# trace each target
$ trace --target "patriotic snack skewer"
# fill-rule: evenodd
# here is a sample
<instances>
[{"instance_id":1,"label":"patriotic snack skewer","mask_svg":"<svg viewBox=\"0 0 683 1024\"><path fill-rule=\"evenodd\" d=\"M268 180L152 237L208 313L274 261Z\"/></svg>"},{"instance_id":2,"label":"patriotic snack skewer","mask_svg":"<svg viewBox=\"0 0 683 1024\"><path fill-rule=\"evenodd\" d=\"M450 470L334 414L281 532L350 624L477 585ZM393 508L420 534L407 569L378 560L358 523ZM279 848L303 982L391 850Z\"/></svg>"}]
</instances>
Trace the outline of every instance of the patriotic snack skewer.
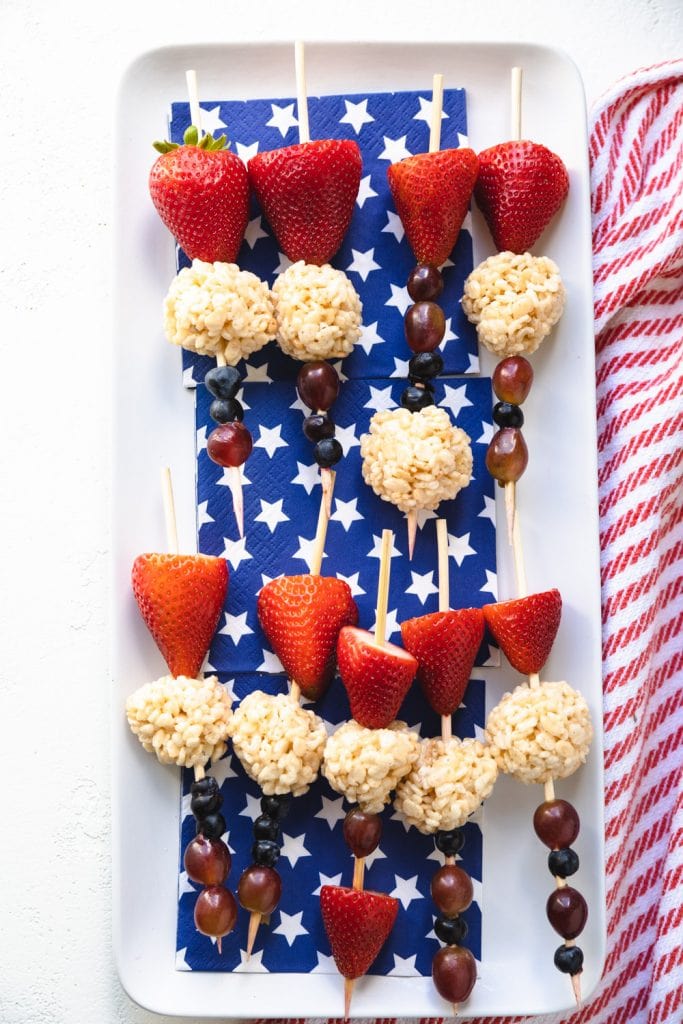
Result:
<instances>
[{"instance_id":1,"label":"patriotic snack skewer","mask_svg":"<svg viewBox=\"0 0 683 1024\"><path fill-rule=\"evenodd\" d=\"M349 696L353 718L329 737L321 770L333 789L358 806L348 812L343 825L344 837L354 856L353 887L326 885L321 888L320 902L323 921L338 971L344 976L345 1014L348 1018L354 982L367 972L390 933L398 913L398 902L394 897L364 889L365 858L379 846L382 830L380 813L400 779L409 771L417 757L418 739L403 723L394 719L417 671L417 660L405 650L386 641L386 623L393 532L383 530L374 634L355 627L346 627L340 631L337 647L340 676Z\"/></svg>"},{"instance_id":2,"label":"patriotic snack skewer","mask_svg":"<svg viewBox=\"0 0 683 1024\"><path fill-rule=\"evenodd\" d=\"M434 927L437 937L446 944L435 955L433 962L433 980L439 994L453 1004L453 1013L469 997L476 981L476 962L472 954L463 944L467 934L467 926L461 915L473 901L472 879L454 861L464 844L462 826L468 817L492 790L497 774L497 767L490 752L476 741L459 741L452 738L452 715L461 703L484 632L484 617L480 608L450 610L447 525L445 519L437 519L439 611L403 622L401 626L403 642L419 661L418 678L430 705L441 717L441 741L425 741L422 776L407 777L405 792L399 787L396 804L421 831L434 834L436 847L444 856L445 862L432 879L431 894L439 912ZM451 813L447 803L435 812L434 806L425 813L416 813L418 802L426 804L427 786L436 795L438 787L464 775L470 794L453 819L443 820L442 815ZM465 754L464 746L473 744L470 751ZM437 782L439 774L443 776L443 783Z\"/></svg>"},{"instance_id":3,"label":"patriotic snack skewer","mask_svg":"<svg viewBox=\"0 0 683 1024\"><path fill-rule=\"evenodd\" d=\"M441 500L453 498L470 480L472 467L468 436L452 425L446 411L435 408L432 381L443 369L443 359L436 349L444 338L446 323L443 311L436 301L444 288L440 267L453 249L466 213L479 166L475 152L468 148L439 150L444 76L436 74L433 83L429 152L415 155L389 167L387 176L396 208L418 263L408 279L408 291L414 303L405 314L405 336L413 355L409 364L409 384L401 396L401 409L377 413L370 422L370 432L361 442L365 482L382 498L396 504L407 516L409 558L413 555L419 510L436 510Z\"/></svg>"},{"instance_id":4,"label":"patriotic snack skewer","mask_svg":"<svg viewBox=\"0 0 683 1024\"><path fill-rule=\"evenodd\" d=\"M557 969L570 975L576 1002L580 1006L583 953L574 943L586 924L588 910L584 897L565 882L579 867L578 857L571 847L579 832L579 815L569 802L555 798L554 780L568 777L585 762L592 738L592 725L586 699L566 682L542 682L539 674L549 655L560 624L562 601L557 589L528 595L515 486L527 466L528 452L520 430L524 420L520 407L528 395L534 377L530 364L520 353L533 353L563 313L565 293L556 265L550 260L521 251L532 246L564 201L568 186L567 172L559 157L535 143L521 141L521 69L513 69L513 141L480 154L482 170L475 194L498 246L510 250L489 258L466 281L463 307L487 349L506 357L494 370L493 389L499 400L492 415L500 429L489 444L486 461L490 474L504 487L509 540L512 545L517 598L483 607L487 625L513 667L528 676L528 682L519 685L490 712L485 733L500 769L526 784L542 783L545 799L534 814L534 828L539 838L551 849L547 864L557 884L546 905L548 921L564 940L553 958Z\"/></svg>"},{"instance_id":5,"label":"patriotic snack skewer","mask_svg":"<svg viewBox=\"0 0 683 1024\"><path fill-rule=\"evenodd\" d=\"M215 677L197 678L222 611L228 587L228 567L224 559L207 555L179 555L170 474L167 469L162 477L169 553L140 555L135 561L132 572L133 591L143 618L168 665L171 674L137 689L125 702L129 726L146 750L155 754L160 762L194 769L195 780L191 787L191 808L196 820L197 833L184 852L184 865L189 878L203 886L195 902L194 919L198 931L215 939L220 954L222 937L232 931L237 918L237 907L233 894L223 885L231 868L231 856L222 838L227 826L220 810L222 799L216 779L204 772L209 761L217 761L226 751L231 712L229 695Z\"/></svg>"},{"instance_id":6,"label":"patriotic snack skewer","mask_svg":"<svg viewBox=\"0 0 683 1024\"><path fill-rule=\"evenodd\" d=\"M207 453L212 460L225 469L233 501L233 509L240 536L244 535L241 467L252 452L252 436L243 422L244 410L237 396L243 377L235 365L276 337L273 301L267 285L254 274L240 269L236 262L248 220L249 182L247 170L241 159L227 149L224 135L217 139L203 133L195 72L187 71L192 123L181 146L173 143L154 143L161 153L151 170L149 186L154 206L193 263L179 271L171 283L164 302L164 331L168 341L194 353L216 357L217 367L206 374L204 382L213 397L209 412L216 425L207 440Z\"/></svg>"}]
</instances>

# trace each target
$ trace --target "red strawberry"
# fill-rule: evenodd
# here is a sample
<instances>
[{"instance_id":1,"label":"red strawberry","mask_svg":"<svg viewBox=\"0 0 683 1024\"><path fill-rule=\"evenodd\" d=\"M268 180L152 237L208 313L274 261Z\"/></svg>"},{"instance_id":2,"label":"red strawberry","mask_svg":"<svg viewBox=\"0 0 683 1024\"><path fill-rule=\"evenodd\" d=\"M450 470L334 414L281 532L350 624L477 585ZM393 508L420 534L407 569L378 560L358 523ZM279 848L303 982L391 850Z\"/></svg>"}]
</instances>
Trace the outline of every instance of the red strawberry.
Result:
<instances>
[{"instance_id":1,"label":"red strawberry","mask_svg":"<svg viewBox=\"0 0 683 1024\"><path fill-rule=\"evenodd\" d=\"M467 211L478 169L478 158L472 149L460 148L416 155L389 166L387 174L392 196L413 252L418 262L439 266L447 259L455 244Z\"/></svg>"},{"instance_id":2,"label":"red strawberry","mask_svg":"<svg viewBox=\"0 0 683 1024\"><path fill-rule=\"evenodd\" d=\"M225 148L225 136L216 140L206 134L199 143L196 128L190 127L184 135L185 144L154 143L161 153L150 171L149 187L152 200L161 218L190 259L198 259L208 262L235 262L248 221L249 181L245 165L236 155Z\"/></svg>"},{"instance_id":3,"label":"red strawberry","mask_svg":"<svg viewBox=\"0 0 683 1024\"><path fill-rule=\"evenodd\" d=\"M312 700L322 696L334 674L337 637L342 627L357 623L358 612L348 584L335 578L309 575L296 575L275 579L266 584L260 592L257 604L258 616L265 635L282 663L289 678L297 683L306 697Z\"/></svg>"},{"instance_id":4,"label":"red strawberry","mask_svg":"<svg viewBox=\"0 0 683 1024\"><path fill-rule=\"evenodd\" d=\"M133 564L132 583L134 594L142 615L173 676L197 677L217 625L226 598L229 576L227 562L222 558L203 555L180 555L151 553L138 556Z\"/></svg>"},{"instance_id":5,"label":"red strawberry","mask_svg":"<svg viewBox=\"0 0 683 1024\"><path fill-rule=\"evenodd\" d=\"M392 644L377 642L372 632L349 626L341 630L337 644L337 657L340 675L349 697L352 716L360 724L369 728L385 728L394 720L418 668L416 659L402 648Z\"/></svg>"},{"instance_id":6,"label":"red strawberry","mask_svg":"<svg viewBox=\"0 0 683 1024\"><path fill-rule=\"evenodd\" d=\"M498 249L521 253L531 248L562 205L568 193L569 183L567 171L560 157L542 145L526 140L502 143L479 153L479 173L475 189L475 198L485 218Z\"/></svg>"},{"instance_id":7,"label":"red strawberry","mask_svg":"<svg viewBox=\"0 0 683 1024\"><path fill-rule=\"evenodd\" d=\"M484 606L483 611L487 625L512 666L524 674L538 673L547 660L560 624L562 602L560 593L556 588L522 598Z\"/></svg>"},{"instance_id":8,"label":"red strawberry","mask_svg":"<svg viewBox=\"0 0 683 1024\"><path fill-rule=\"evenodd\" d=\"M398 911L398 900L390 896L372 891L337 886L323 885L320 894L321 914L336 965L340 973L347 979L356 979L365 974L377 956L393 927Z\"/></svg>"},{"instance_id":9,"label":"red strawberry","mask_svg":"<svg viewBox=\"0 0 683 1024\"><path fill-rule=\"evenodd\" d=\"M292 262L303 261L320 265L329 261L339 249L350 223L360 183L362 160L356 141L330 139L313 141L257 154L249 160L248 166L251 183L282 250Z\"/></svg>"},{"instance_id":10,"label":"red strawberry","mask_svg":"<svg viewBox=\"0 0 683 1024\"><path fill-rule=\"evenodd\" d=\"M484 632L484 614L478 607L428 614L405 621L401 625L403 644L419 661L418 677L430 706L440 715L451 715L459 706L468 683L476 655L482 641Z\"/></svg>"}]
</instances>

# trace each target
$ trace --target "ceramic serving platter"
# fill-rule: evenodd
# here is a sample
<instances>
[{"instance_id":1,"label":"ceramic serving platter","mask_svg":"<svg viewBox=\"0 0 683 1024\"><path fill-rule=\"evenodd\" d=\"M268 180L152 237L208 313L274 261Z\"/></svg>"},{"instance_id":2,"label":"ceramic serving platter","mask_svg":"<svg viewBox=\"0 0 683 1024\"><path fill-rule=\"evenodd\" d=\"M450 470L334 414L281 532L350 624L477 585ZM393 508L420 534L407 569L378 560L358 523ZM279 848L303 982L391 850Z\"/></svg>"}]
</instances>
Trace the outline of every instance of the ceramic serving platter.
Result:
<instances>
[{"instance_id":1,"label":"ceramic serving platter","mask_svg":"<svg viewBox=\"0 0 683 1024\"><path fill-rule=\"evenodd\" d=\"M128 70L121 85L117 114L113 452L113 821L114 949L122 983L134 1001L160 1013L206 1018L340 1016L341 980L332 973L256 974L176 970L175 945L179 807L177 770L158 766L128 731L122 707L129 692L159 674L159 658L131 599L129 569L138 552L163 547L164 529L159 491L159 466L170 465L174 475L181 550L196 549L194 393L180 386L178 357L163 340L160 305L174 271L174 246L148 200L147 177L153 158L149 140L162 136L171 101L183 98L185 69L198 70L202 96L230 99L289 96L293 93L293 47L287 44L176 46L144 53ZM470 145L477 151L510 137L509 68L524 67L523 134L550 147L562 157L570 173L570 194L562 214L542 239L542 250L559 264L568 294L567 309L551 340L534 355L535 385L525 408L530 463L520 488L520 511L528 580L533 591L559 586L564 602L562 625L543 677L568 680L586 695L597 732L588 764L556 791L578 807L583 825L576 846L582 865L575 882L589 901L589 921L580 942L585 954L583 992L589 997L602 972L605 938L599 569L589 188L584 94L577 68L560 51L522 44L307 44L308 89L319 95L421 89L428 96L434 71L443 72L447 86L466 88ZM469 1016L548 1013L572 1007L569 980L554 969L551 958L559 940L545 919L545 903L552 886L544 853L530 822L543 791L501 778L485 808L482 958L477 984L465 1010ZM448 1010L427 977L370 977L355 986L353 1016L440 1016ZM504 530L497 531L499 597L514 596L512 564ZM505 665L486 669L487 710L518 680ZM473 213L474 264L494 251L477 211ZM482 349L481 371L490 375L495 361ZM499 494L498 520L505 522Z\"/></svg>"}]
</instances>

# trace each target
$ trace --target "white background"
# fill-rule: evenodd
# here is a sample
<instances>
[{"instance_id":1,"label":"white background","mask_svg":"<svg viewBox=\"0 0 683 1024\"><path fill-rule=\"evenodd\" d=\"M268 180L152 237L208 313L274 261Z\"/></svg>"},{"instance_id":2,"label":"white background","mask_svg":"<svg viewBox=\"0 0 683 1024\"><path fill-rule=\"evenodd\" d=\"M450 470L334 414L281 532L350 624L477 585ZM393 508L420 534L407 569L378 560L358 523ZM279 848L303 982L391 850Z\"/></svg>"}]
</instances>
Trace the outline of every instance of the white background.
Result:
<instances>
[{"instance_id":1,"label":"white background","mask_svg":"<svg viewBox=\"0 0 683 1024\"><path fill-rule=\"evenodd\" d=\"M0 394L0 510L3 540L0 567L0 733L4 767L0 851L0 1021L4 1024L150 1023L160 1019L132 1005L118 985L111 960L108 719L121 711L109 705L108 647L110 347L111 202L113 157L111 133L117 86L125 67L138 52L167 43L253 39L526 40L564 47L583 74L589 106L617 77L643 65L681 55L680 7L677 0L622 1L480 0L476 2L304 3L149 2L109 11L89 0L0 0L0 339L4 382ZM153 849L153 834L139 839Z\"/></svg>"}]
</instances>

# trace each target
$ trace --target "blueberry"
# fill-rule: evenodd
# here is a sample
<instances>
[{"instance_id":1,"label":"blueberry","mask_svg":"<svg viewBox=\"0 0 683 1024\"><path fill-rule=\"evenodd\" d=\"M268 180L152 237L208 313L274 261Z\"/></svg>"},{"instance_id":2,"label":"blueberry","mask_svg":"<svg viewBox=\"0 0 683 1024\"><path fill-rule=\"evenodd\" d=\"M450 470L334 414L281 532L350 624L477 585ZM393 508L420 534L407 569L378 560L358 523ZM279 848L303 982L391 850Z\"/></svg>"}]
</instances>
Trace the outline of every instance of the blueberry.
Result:
<instances>
[{"instance_id":1,"label":"blueberry","mask_svg":"<svg viewBox=\"0 0 683 1024\"><path fill-rule=\"evenodd\" d=\"M233 398L239 389L243 378L236 368L231 366L220 366L212 369L205 374L204 382L207 388L214 397L222 399L229 399Z\"/></svg>"},{"instance_id":2,"label":"blueberry","mask_svg":"<svg viewBox=\"0 0 683 1024\"><path fill-rule=\"evenodd\" d=\"M502 428L506 427L521 428L524 422L524 415L520 407L511 403L505 402L498 402L493 409L492 416L495 423Z\"/></svg>"},{"instance_id":3,"label":"blueberry","mask_svg":"<svg viewBox=\"0 0 683 1024\"><path fill-rule=\"evenodd\" d=\"M418 353L411 358L408 369L409 380L413 383L417 381L425 381L430 380L442 372L444 364L441 355L435 351L430 352L422 352Z\"/></svg>"},{"instance_id":4,"label":"blueberry","mask_svg":"<svg viewBox=\"0 0 683 1024\"><path fill-rule=\"evenodd\" d=\"M308 440L314 443L334 436L335 430L335 425L328 415L316 413L307 417L303 423L303 430L304 434Z\"/></svg>"},{"instance_id":5,"label":"blueberry","mask_svg":"<svg viewBox=\"0 0 683 1024\"><path fill-rule=\"evenodd\" d=\"M575 851L570 848L564 848L558 850L550 851L548 858L548 867L552 875L563 879L575 874L579 867L579 858Z\"/></svg>"},{"instance_id":6,"label":"blueberry","mask_svg":"<svg viewBox=\"0 0 683 1024\"><path fill-rule=\"evenodd\" d=\"M208 814L202 818L197 820L197 834L202 834L208 839L220 839L225 832L227 827L224 816L220 812L216 811Z\"/></svg>"},{"instance_id":7,"label":"blueberry","mask_svg":"<svg viewBox=\"0 0 683 1024\"><path fill-rule=\"evenodd\" d=\"M461 829L457 828L447 831L438 831L435 836L435 844L438 850L447 856L455 856L463 847L465 840Z\"/></svg>"},{"instance_id":8,"label":"blueberry","mask_svg":"<svg viewBox=\"0 0 683 1024\"><path fill-rule=\"evenodd\" d=\"M411 412L415 413L434 403L434 398L432 393L428 390L415 385L411 385L403 391L400 401L401 406Z\"/></svg>"},{"instance_id":9,"label":"blueberry","mask_svg":"<svg viewBox=\"0 0 683 1024\"><path fill-rule=\"evenodd\" d=\"M191 811L197 819L203 818L211 813L219 810L223 802L222 796L218 790L209 792L193 794L191 798Z\"/></svg>"},{"instance_id":10,"label":"blueberry","mask_svg":"<svg viewBox=\"0 0 683 1024\"><path fill-rule=\"evenodd\" d=\"M219 792L219 787L217 781L214 777L208 775L203 778L192 782L190 790L192 796L210 794L214 794Z\"/></svg>"},{"instance_id":11,"label":"blueberry","mask_svg":"<svg viewBox=\"0 0 683 1024\"><path fill-rule=\"evenodd\" d=\"M255 863L261 866L273 867L280 856L280 847L276 842L267 840L257 840L252 847L252 858Z\"/></svg>"},{"instance_id":12,"label":"blueberry","mask_svg":"<svg viewBox=\"0 0 683 1024\"><path fill-rule=\"evenodd\" d=\"M219 424L223 424L237 421L242 422L244 415L244 411L240 402L235 399L223 399L217 398L212 401L209 411L209 414L212 419Z\"/></svg>"},{"instance_id":13,"label":"blueberry","mask_svg":"<svg viewBox=\"0 0 683 1024\"><path fill-rule=\"evenodd\" d=\"M327 438L320 441L315 445L314 452L314 457L317 464L322 468L329 468L339 462L343 454L343 450L339 441L335 438Z\"/></svg>"},{"instance_id":14,"label":"blueberry","mask_svg":"<svg viewBox=\"0 0 683 1024\"><path fill-rule=\"evenodd\" d=\"M278 838L279 830L279 822L265 814L261 814L254 823L253 830L254 836L256 840L270 840L274 841Z\"/></svg>"},{"instance_id":15,"label":"blueberry","mask_svg":"<svg viewBox=\"0 0 683 1024\"><path fill-rule=\"evenodd\" d=\"M569 974L573 976L581 972L583 966L584 956L583 951L577 946L569 946L561 945L556 950L554 956L554 961L555 965L562 973Z\"/></svg>"},{"instance_id":16,"label":"blueberry","mask_svg":"<svg viewBox=\"0 0 683 1024\"><path fill-rule=\"evenodd\" d=\"M458 945L462 944L467 935L468 929L466 921L460 916L449 918L444 915L440 915L435 918L434 929L435 933L439 939L447 945Z\"/></svg>"},{"instance_id":17,"label":"blueberry","mask_svg":"<svg viewBox=\"0 0 683 1024\"><path fill-rule=\"evenodd\" d=\"M282 820L288 813L291 803L291 794L263 796L261 799L261 809L263 813L273 819Z\"/></svg>"}]
</instances>

